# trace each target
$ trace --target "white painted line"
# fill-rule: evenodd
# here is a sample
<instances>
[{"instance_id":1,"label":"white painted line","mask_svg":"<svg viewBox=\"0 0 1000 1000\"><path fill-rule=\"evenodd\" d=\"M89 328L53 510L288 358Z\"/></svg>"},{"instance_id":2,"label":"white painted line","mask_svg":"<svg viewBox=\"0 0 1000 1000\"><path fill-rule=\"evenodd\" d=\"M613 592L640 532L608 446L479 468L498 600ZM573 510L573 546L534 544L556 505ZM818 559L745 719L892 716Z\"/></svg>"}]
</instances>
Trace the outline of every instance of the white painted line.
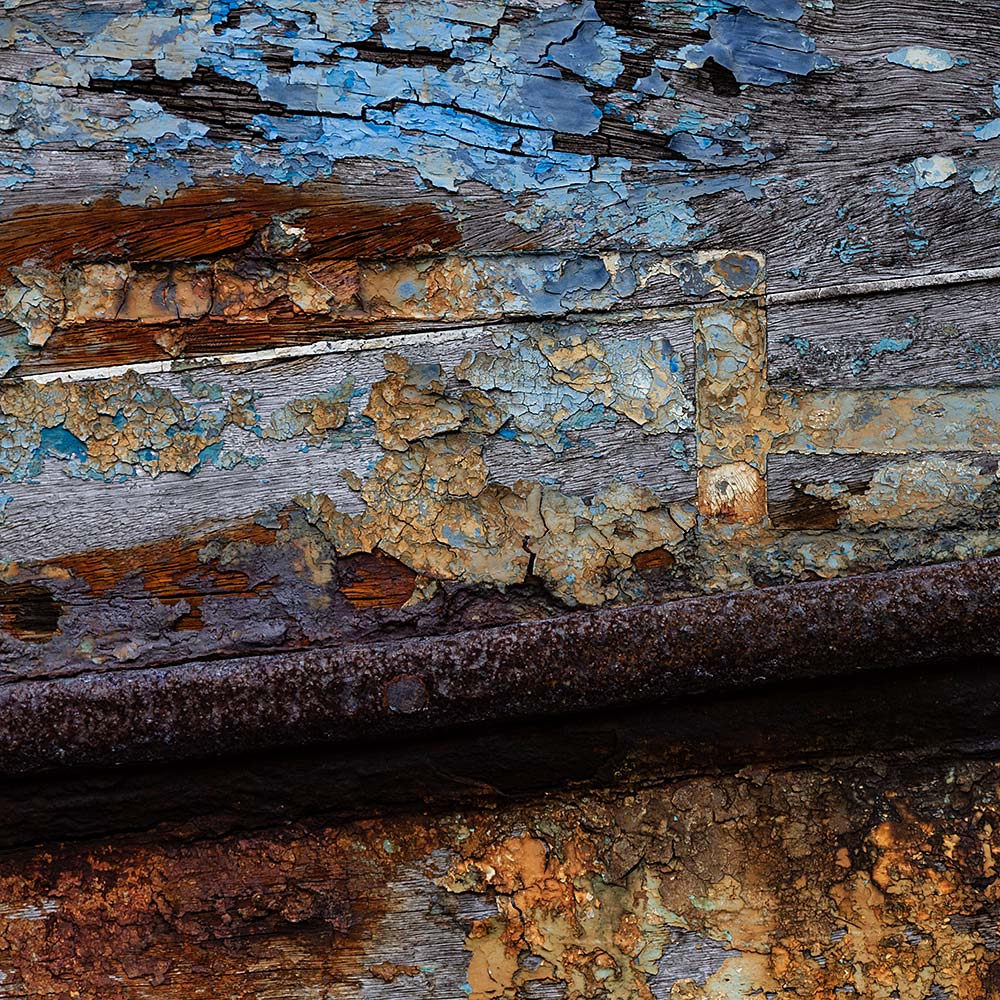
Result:
<instances>
[{"instance_id":1,"label":"white painted line","mask_svg":"<svg viewBox=\"0 0 1000 1000\"><path fill-rule=\"evenodd\" d=\"M400 335L352 339L322 340L307 344L228 354L209 355L149 362L23 375L22 381L31 381L42 384L56 381L73 382L116 377L130 372L143 375L177 372L182 373L190 369L216 365L231 365L248 364L342 353L354 353L371 350L390 350L406 346L446 343L483 334L487 328L482 326L416 332Z\"/></svg>"},{"instance_id":2,"label":"white painted line","mask_svg":"<svg viewBox=\"0 0 1000 1000\"><path fill-rule=\"evenodd\" d=\"M130 372L140 375L179 373L210 366L232 366L377 350L382 351L417 346L443 344L485 337L492 330L512 324L512 318L493 323L384 336L373 335L365 338L322 340L307 344L272 348L237 353L208 355L121 365L39 373L18 376L16 372L6 378L7 382L26 381L42 384L60 381L65 383L96 380L117 377ZM692 314L693 307L653 307L648 309L578 314L582 320L599 322L603 319L666 320L685 318ZM567 317L552 317L552 321L567 322Z\"/></svg>"},{"instance_id":3,"label":"white painted line","mask_svg":"<svg viewBox=\"0 0 1000 1000\"><path fill-rule=\"evenodd\" d=\"M971 283L1000 280L1000 266L905 277L889 278L870 281L839 284L767 294L765 298L767 305L778 305L818 301L846 297Z\"/></svg>"}]
</instances>

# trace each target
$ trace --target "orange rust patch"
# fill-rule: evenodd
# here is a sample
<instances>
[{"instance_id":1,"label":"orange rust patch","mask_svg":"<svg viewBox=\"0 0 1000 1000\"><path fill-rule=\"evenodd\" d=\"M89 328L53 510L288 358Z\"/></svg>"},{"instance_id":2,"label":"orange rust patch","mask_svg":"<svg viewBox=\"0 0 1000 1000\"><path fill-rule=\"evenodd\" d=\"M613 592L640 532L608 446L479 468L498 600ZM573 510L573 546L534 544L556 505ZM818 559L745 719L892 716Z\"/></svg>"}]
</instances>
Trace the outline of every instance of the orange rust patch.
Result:
<instances>
[{"instance_id":1,"label":"orange rust patch","mask_svg":"<svg viewBox=\"0 0 1000 1000\"><path fill-rule=\"evenodd\" d=\"M294 256L322 289L349 292L357 274L343 264L361 257L390 258L447 251L462 242L461 230L450 216L425 203L371 205L348 197L336 185L313 184L294 189L251 182L236 187L196 187L157 207L125 206L104 198L91 206L58 205L18 209L0 224L0 283L9 279L10 269L30 260L55 271L70 263L120 262L135 266L162 265L157 270L131 278L129 296L113 318L63 325L50 337L44 352L23 358L20 367L21 374L99 366L136 364L149 361L310 343L334 332L330 323L321 332L289 302L271 301L257 315L247 305L255 291L253 268L273 259L265 234L273 217L293 212L296 231L303 231ZM172 294L159 315L151 307L158 287L187 260L205 261L248 250L246 277L230 290L217 274L214 292L220 315L207 316L207 289L191 284L192 301L177 301ZM226 294L239 304L239 325L227 321ZM348 335L366 323L351 320L337 326ZM0 332L13 332L13 325L0 320ZM169 287L184 289L188 285L172 282Z\"/></svg>"},{"instance_id":2,"label":"orange rust patch","mask_svg":"<svg viewBox=\"0 0 1000 1000\"><path fill-rule=\"evenodd\" d=\"M459 323L398 320L381 320L376 323L366 319L325 321L318 325L314 318L281 314L280 308L272 318L235 323L222 321L217 317L207 317L193 321L158 324L131 322L94 322L55 329L42 351L25 356L17 368L17 374L35 374L85 368L140 364L151 361L165 361L177 357L192 358L254 351L271 348L307 345L322 339L336 339L455 326Z\"/></svg>"},{"instance_id":3,"label":"orange rust patch","mask_svg":"<svg viewBox=\"0 0 1000 1000\"><path fill-rule=\"evenodd\" d=\"M419 966L414 965L383 962L372 966L367 969L375 978L387 983L393 981L401 976L416 977L420 972Z\"/></svg>"},{"instance_id":4,"label":"orange rust patch","mask_svg":"<svg viewBox=\"0 0 1000 1000\"><path fill-rule=\"evenodd\" d=\"M342 582L340 591L352 606L359 609L400 608L410 599L415 589L417 575L398 560L377 551L371 554L359 554L342 559L339 564Z\"/></svg>"},{"instance_id":5,"label":"orange rust patch","mask_svg":"<svg viewBox=\"0 0 1000 1000\"><path fill-rule=\"evenodd\" d=\"M567 983L566 994L600 1000L652 1000L651 976L673 997L692 1000L771 993L836 1000L845 994L919 1000L942 993L960 1000L995 997L1000 966L995 945L997 765L984 761L905 762L882 759L769 768L545 796L533 802L481 804L450 817L416 813L325 828L319 821L244 834L162 830L109 844L72 845L9 853L0 862L0 963L10 995L122 999L155 990L163 998L321 994L339 998L358 995L364 979L386 983L418 974L421 949L436 942L455 955L456 936L465 945L467 966L440 971L466 976L473 997L526 996L533 985ZM683 975L691 966L672 947L679 934L706 946L707 963L698 982ZM453 915L448 895L474 894L490 907L466 918ZM428 910L427 891L442 904Z\"/></svg>"},{"instance_id":6,"label":"orange rust patch","mask_svg":"<svg viewBox=\"0 0 1000 1000\"><path fill-rule=\"evenodd\" d=\"M61 557L35 568L35 572L45 572L46 568L59 568L86 584L93 596L100 597L129 579L141 580L144 590L167 605L186 601L191 610L177 620L174 627L179 630L199 630L202 626L200 605L205 597L222 595L251 597L270 585L265 583L249 589L247 574L201 560L200 553L207 543L220 540L242 542L263 546L274 543L276 531L248 520L188 542L173 538L158 541L127 549L97 549Z\"/></svg>"},{"instance_id":7,"label":"orange rust patch","mask_svg":"<svg viewBox=\"0 0 1000 1000\"><path fill-rule=\"evenodd\" d=\"M136 263L210 257L244 248L273 215L303 210L295 225L303 227L309 244L308 256L339 258L402 256L443 250L460 244L462 236L456 221L430 204L368 204L349 197L339 185L316 183L294 188L251 181L239 185L198 187L182 191L163 204L151 207L122 205L108 198L89 206L61 204L16 209L0 226L0 277L5 276L8 268L32 258L49 267L58 267L72 260L124 259Z\"/></svg>"},{"instance_id":8,"label":"orange rust patch","mask_svg":"<svg viewBox=\"0 0 1000 1000\"><path fill-rule=\"evenodd\" d=\"M633 560L635 568L641 572L648 572L673 567L677 561L675 556L663 547L636 554Z\"/></svg>"}]
</instances>

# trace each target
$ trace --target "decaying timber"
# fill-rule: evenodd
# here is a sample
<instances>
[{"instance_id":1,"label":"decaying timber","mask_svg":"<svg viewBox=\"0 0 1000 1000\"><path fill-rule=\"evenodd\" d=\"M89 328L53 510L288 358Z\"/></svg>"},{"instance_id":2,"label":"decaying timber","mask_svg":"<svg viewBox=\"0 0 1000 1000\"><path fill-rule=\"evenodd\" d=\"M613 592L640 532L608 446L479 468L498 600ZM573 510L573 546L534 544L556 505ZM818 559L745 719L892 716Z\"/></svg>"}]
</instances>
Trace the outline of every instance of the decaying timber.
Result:
<instances>
[{"instance_id":1,"label":"decaying timber","mask_svg":"<svg viewBox=\"0 0 1000 1000\"><path fill-rule=\"evenodd\" d=\"M976 13L918 14L925 41L948 31L948 48L908 37L872 5L543 3L529 10L498 3L329 5L302 3L111 5L78 17L51 4L16 4L6 24L1 128L8 224L0 242L5 375L0 392L2 666L12 678L133 667L362 638L518 621L588 607L990 555L996 551L997 335L985 318L999 277L984 250L996 242L996 83L982 76L993 49ZM864 94L865 129L839 113L848 92ZM981 224L957 236L948 220L976 217Z\"/></svg>"},{"instance_id":2,"label":"decaying timber","mask_svg":"<svg viewBox=\"0 0 1000 1000\"><path fill-rule=\"evenodd\" d=\"M353 276L339 303L323 288L319 308L374 327L384 318L455 324L418 333L318 342L258 354L10 376L1 392L5 438L0 458L7 500L6 668L19 676L176 663L180 659L285 649L405 627L412 635L477 625L449 610L474 591L495 591L489 624L595 606L994 554L998 549L996 451L1000 394L989 375L957 387L872 385L833 388L772 383L768 377L763 261L736 251L669 257L647 252L593 255L525 254L479 259L445 257L398 264L342 263L340 273ZM189 271L132 289L130 273L101 285L124 302L152 293L174 303L191 296ZM66 272L51 288L53 323L74 325L82 312L79 272ZM208 324L231 322L217 307L219 270L206 265L202 308ZM101 499L128 494L128 507L110 524ZM298 272L274 270L283 296ZM72 551L58 525L72 518ZM882 349L863 358L865 375Z\"/></svg>"},{"instance_id":3,"label":"decaying timber","mask_svg":"<svg viewBox=\"0 0 1000 1000\"><path fill-rule=\"evenodd\" d=\"M99 0L81 5L9 0L0 9L0 873L0 997L459 997L552 1000L868 997L890 1000L1000 999L996 869L1000 514L1000 8L996 3L847 0Z\"/></svg>"}]
</instances>

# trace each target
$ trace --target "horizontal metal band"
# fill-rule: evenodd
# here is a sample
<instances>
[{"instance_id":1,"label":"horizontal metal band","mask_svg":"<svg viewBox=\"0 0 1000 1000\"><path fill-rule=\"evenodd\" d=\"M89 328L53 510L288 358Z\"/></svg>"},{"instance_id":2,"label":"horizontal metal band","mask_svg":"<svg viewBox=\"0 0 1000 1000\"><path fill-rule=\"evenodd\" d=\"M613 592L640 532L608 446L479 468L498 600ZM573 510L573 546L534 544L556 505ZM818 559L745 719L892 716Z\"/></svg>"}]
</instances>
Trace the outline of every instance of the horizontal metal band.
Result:
<instances>
[{"instance_id":1,"label":"horizontal metal band","mask_svg":"<svg viewBox=\"0 0 1000 1000\"><path fill-rule=\"evenodd\" d=\"M239 751L399 736L457 725L523 719L573 711L649 704L686 695L755 688L765 684L994 656L1000 649L1000 557L683 600L661 605L581 613L538 622L427 639L310 650L302 653L202 662L168 668L81 675L67 679L17 682L0 689L0 770L9 774L80 765L100 766L219 755Z\"/></svg>"}]
</instances>

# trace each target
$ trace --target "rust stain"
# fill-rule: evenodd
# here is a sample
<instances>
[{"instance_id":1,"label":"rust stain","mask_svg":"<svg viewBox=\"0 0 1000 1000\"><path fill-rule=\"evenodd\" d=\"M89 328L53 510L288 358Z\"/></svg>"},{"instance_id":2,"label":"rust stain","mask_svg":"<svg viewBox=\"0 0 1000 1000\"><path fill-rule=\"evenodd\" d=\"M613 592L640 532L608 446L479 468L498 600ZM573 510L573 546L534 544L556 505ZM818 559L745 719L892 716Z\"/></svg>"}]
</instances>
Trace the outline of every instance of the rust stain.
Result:
<instances>
[{"instance_id":1,"label":"rust stain","mask_svg":"<svg viewBox=\"0 0 1000 1000\"><path fill-rule=\"evenodd\" d=\"M108 197L89 205L57 204L17 208L0 223L0 280L9 276L10 268L32 258L50 269L75 261L93 262L105 259L126 259L136 262L178 261L217 256L246 248L275 215L296 214L296 225L302 228L309 257L344 258L406 256L457 247L463 238L455 219L428 203L368 204L335 184L312 183L296 188L251 180L227 186L206 184L182 190L164 203L153 206L124 206Z\"/></svg>"},{"instance_id":2,"label":"rust stain","mask_svg":"<svg viewBox=\"0 0 1000 1000\"><path fill-rule=\"evenodd\" d=\"M417 965L382 962L375 965L370 966L368 970L376 979L386 983L390 983L402 976L415 977L421 972Z\"/></svg>"},{"instance_id":3,"label":"rust stain","mask_svg":"<svg viewBox=\"0 0 1000 1000\"><path fill-rule=\"evenodd\" d=\"M39 578L56 575L83 583L90 598L102 598L132 580L136 581L149 596L169 605L185 604L186 608L173 626L178 630L196 630L202 628L201 607L205 599L221 595L253 598L272 585L266 581L250 586L247 572L226 567L217 560L205 560L202 554L207 546L224 541L229 544L270 545L275 543L276 530L248 519L193 539L173 538L149 543L129 549L97 549L71 554L37 565L32 573ZM19 614L24 616L26 603L23 597L17 604Z\"/></svg>"},{"instance_id":4,"label":"rust stain","mask_svg":"<svg viewBox=\"0 0 1000 1000\"><path fill-rule=\"evenodd\" d=\"M647 572L672 568L677 562L676 556L668 550L662 547L644 552L637 553L632 560L637 572Z\"/></svg>"},{"instance_id":5,"label":"rust stain","mask_svg":"<svg viewBox=\"0 0 1000 1000\"><path fill-rule=\"evenodd\" d=\"M185 997L312 994L343 1000L361 995L387 998L400 988L422 995L469 995L474 1000L525 1000L545 989L588 1000L709 1000L771 994L822 1000L852 995L918 1000L943 994L957 1000L995 997L1000 953L996 933L999 770L994 762L964 760L941 764L883 757L779 769L757 766L735 773L578 791L530 803L485 803L443 816L407 815L330 827L315 823L227 836L165 831L113 844L84 844L7 854L0 863L0 967L9 996L118 1000L138 996ZM691 943L703 957L692 969Z\"/></svg>"},{"instance_id":6,"label":"rust stain","mask_svg":"<svg viewBox=\"0 0 1000 1000\"><path fill-rule=\"evenodd\" d=\"M401 608L412 598L418 575L399 561L381 552L377 551L372 553L361 553L341 559L338 564L341 593L352 607L359 609Z\"/></svg>"}]
</instances>

